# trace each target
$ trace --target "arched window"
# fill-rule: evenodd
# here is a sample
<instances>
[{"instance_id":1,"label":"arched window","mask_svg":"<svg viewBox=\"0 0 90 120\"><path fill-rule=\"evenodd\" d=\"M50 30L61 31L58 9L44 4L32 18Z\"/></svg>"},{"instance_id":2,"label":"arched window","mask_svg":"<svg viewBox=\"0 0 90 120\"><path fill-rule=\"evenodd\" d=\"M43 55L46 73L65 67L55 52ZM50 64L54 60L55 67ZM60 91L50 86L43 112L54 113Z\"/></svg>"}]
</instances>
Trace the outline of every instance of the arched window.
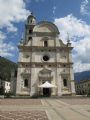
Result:
<instances>
[{"instance_id":1,"label":"arched window","mask_svg":"<svg viewBox=\"0 0 90 120\"><path fill-rule=\"evenodd\" d=\"M24 82L24 87L28 87L28 79L25 79Z\"/></svg>"},{"instance_id":2,"label":"arched window","mask_svg":"<svg viewBox=\"0 0 90 120\"><path fill-rule=\"evenodd\" d=\"M48 47L48 41L45 40L44 43L44 47Z\"/></svg>"},{"instance_id":3,"label":"arched window","mask_svg":"<svg viewBox=\"0 0 90 120\"><path fill-rule=\"evenodd\" d=\"M31 22L32 24L32 20L31 18Z\"/></svg>"},{"instance_id":4,"label":"arched window","mask_svg":"<svg viewBox=\"0 0 90 120\"><path fill-rule=\"evenodd\" d=\"M67 79L63 79L63 84L66 88L67 84Z\"/></svg>"},{"instance_id":5,"label":"arched window","mask_svg":"<svg viewBox=\"0 0 90 120\"><path fill-rule=\"evenodd\" d=\"M29 29L29 34L32 34L33 30L31 29Z\"/></svg>"}]
</instances>

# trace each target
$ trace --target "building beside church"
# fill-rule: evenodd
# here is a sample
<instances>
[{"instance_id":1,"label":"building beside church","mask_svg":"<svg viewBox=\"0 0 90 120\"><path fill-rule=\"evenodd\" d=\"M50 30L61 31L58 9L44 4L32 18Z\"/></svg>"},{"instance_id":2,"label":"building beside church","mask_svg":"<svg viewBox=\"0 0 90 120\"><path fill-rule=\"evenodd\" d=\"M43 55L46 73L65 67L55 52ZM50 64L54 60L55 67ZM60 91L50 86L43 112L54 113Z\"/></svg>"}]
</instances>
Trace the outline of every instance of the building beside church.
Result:
<instances>
[{"instance_id":1,"label":"building beside church","mask_svg":"<svg viewBox=\"0 0 90 120\"><path fill-rule=\"evenodd\" d=\"M81 80L77 82L75 82L75 87L77 96L78 95L88 95L89 94L90 96L90 79L85 79L87 80Z\"/></svg>"},{"instance_id":2,"label":"building beside church","mask_svg":"<svg viewBox=\"0 0 90 120\"><path fill-rule=\"evenodd\" d=\"M0 90L2 90L3 89L5 93L11 92L10 91L10 84L12 84L8 81L0 79Z\"/></svg>"},{"instance_id":3,"label":"building beside church","mask_svg":"<svg viewBox=\"0 0 90 120\"><path fill-rule=\"evenodd\" d=\"M19 51L18 68L17 78L16 85L16 95L27 95L32 96L36 95L40 96L43 95L56 96L69 95L73 95L75 94L74 77L73 68L72 55L72 51L73 47L72 47L70 42L69 39L65 45L61 39L59 39L59 31L56 25L50 22L46 21L42 21L38 23L36 23L36 19L34 15L32 14L29 16L28 17L25 26L25 32L24 36L20 42L18 46Z\"/></svg>"}]
</instances>

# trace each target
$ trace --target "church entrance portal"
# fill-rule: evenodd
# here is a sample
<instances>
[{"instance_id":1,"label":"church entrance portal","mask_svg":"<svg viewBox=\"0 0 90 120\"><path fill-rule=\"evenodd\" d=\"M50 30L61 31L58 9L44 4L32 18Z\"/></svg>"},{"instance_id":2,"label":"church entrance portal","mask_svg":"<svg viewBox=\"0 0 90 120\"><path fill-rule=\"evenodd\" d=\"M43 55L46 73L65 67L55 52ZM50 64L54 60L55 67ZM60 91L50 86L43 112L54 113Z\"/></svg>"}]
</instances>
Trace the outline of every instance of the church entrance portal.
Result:
<instances>
[{"instance_id":1,"label":"church entrance portal","mask_svg":"<svg viewBox=\"0 0 90 120\"><path fill-rule=\"evenodd\" d=\"M48 96L48 98L51 94L51 88L43 88L43 96Z\"/></svg>"}]
</instances>

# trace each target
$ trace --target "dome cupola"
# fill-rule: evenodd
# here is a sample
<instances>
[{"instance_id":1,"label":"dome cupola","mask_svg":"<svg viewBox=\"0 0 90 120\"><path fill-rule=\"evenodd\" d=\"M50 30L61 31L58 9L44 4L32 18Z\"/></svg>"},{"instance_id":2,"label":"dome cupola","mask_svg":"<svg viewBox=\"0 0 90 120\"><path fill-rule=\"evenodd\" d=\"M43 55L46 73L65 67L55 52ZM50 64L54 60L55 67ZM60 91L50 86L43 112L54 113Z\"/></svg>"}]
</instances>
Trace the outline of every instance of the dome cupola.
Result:
<instances>
[{"instance_id":1,"label":"dome cupola","mask_svg":"<svg viewBox=\"0 0 90 120\"><path fill-rule=\"evenodd\" d=\"M27 20L27 24L32 25L36 25L36 19L34 15L33 14L32 12L28 17Z\"/></svg>"}]
</instances>

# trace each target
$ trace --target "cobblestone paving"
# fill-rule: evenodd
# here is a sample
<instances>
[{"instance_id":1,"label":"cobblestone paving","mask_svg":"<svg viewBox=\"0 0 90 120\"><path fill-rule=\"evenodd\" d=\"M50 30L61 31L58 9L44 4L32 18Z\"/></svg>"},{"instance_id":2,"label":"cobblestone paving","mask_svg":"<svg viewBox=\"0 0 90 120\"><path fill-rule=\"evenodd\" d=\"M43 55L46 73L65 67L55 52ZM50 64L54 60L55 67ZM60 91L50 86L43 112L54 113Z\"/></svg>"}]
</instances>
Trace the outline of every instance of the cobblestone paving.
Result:
<instances>
[{"instance_id":1,"label":"cobblestone paving","mask_svg":"<svg viewBox=\"0 0 90 120\"><path fill-rule=\"evenodd\" d=\"M24 111L20 111L16 112L16 111L11 112L7 111L9 112L5 111L0 111L0 120L48 120L47 116L45 111L26 111L28 112Z\"/></svg>"},{"instance_id":2,"label":"cobblestone paving","mask_svg":"<svg viewBox=\"0 0 90 120\"><path fill-rule=\"evenodd\" d=\"M74 98L66 98L68 99L63 98L65 99L60 99L60 101L64 102L71 105L90 105L90 98L76 98L78 99Z\"/></svg>"},{"instance_id":3,"label":"cobblestone paving","mask_svg":"<svg viewBox=\"0 0 90 120\"><path fill-rule=\"evenodd\" d=\"M0 99L0 105L41 105L42 104L40 100L38 99Z\"/></svg>"}]
</instances>

